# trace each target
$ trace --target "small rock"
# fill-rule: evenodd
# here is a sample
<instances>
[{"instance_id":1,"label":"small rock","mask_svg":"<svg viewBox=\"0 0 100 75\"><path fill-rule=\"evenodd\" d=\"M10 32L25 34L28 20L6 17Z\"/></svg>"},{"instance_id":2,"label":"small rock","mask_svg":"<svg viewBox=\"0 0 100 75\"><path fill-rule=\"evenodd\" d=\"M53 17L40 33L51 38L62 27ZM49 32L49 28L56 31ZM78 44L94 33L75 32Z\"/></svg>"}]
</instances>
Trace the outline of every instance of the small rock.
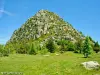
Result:
<instances>
[{"instance_id":1,"label":"small rock","mask_svg":"<svg viewBox=\"0 0 100 75\"><path fill-rule=\"evenodd\" d=\"M44 55L42 56L48 57L51 55Z\"/></svg>"},{"instance_id":2,"label":"small rock","mask_svg":"<svg viewBox=\"0 0 100 75\"><path fill-rule=\"evenodd\" d=\"M59 54L54 54L57 56L59 56Z\"/></svg>"}]
</instances>

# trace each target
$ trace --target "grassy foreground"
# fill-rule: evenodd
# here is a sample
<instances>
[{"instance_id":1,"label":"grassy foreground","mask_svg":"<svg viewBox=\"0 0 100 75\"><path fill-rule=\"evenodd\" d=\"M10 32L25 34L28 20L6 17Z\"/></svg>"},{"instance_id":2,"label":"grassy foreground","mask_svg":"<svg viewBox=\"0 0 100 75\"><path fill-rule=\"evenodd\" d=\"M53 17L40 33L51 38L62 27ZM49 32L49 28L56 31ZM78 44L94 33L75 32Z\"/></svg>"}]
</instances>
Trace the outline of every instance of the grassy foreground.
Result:
<instances>
[{"instance_id":1,"label":"grassy foreground","mask_svg":"<svg viewBox=\"0 0 100 75\"><path fill-rule=\"evenodd\" d=\"M100 54L95 54L93 55L89 58L83 58L83 55L81 54L77 54L70 52L66 52L66 53L58 55L58 56L54 54L48 54L51 56L35 55L29 55L15 54L11 55L8 57L0 57L0 72L19 72L23 72L23 75L100 75L100 70L87 70L83 67L81 66L83 65L79 65L83 62L88 61L98 61L100 64ZM1 75L3 74L0 73L0 74ZM12 74L7 74L10 75ZM17 75L19 74L14 74Z\"/></svg>"}]
</instances>

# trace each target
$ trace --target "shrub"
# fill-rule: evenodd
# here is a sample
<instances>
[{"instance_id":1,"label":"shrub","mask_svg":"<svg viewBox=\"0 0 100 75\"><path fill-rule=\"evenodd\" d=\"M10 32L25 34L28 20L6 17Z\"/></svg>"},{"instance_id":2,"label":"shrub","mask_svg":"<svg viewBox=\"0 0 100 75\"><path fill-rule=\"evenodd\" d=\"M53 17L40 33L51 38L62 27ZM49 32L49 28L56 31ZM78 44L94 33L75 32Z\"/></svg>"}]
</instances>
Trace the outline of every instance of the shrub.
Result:
<instances>
[{"instance_id":1,"label":"shrub","mask_svg":"<svg viewBox=\"0 0 100 75\"><path fill-rule=\"evenodd\" d=\"M27 48L26 44L19 43L21 44L18 44L14 47L16 47L15 51L16 49L16 53L25 54L27 53L26 48L27 50L26 46Z\"/></svg>"},{"instance_id":2,"label":"shrub","mask_svg":"<svg viewBox=\"0 0 100 75\"><path fill-rule=\"evenodd\" d=\"M68 42L67 49L67 51L75 51L76 47L77 46L72 43L73 42Z\"/></svg>"},{"instance_id":3,"label":"shrub","mask_svg":"<svg viewBox=\"0 0 100 75\"><path fill-rule=\"evenodd\" d=\"M34 55L38 54L37 53L36 48L34 43L33 42L30 46L29 50L29 54Z\"/></svg>"},{"instance_id":4,"label":"shrub","mask_svg":"<svg viewBox=\"0 0 100 75\"><path fill-rule=\"evenodd\" d=\"M76 48L74 52L77 53L82 53L82 49L83 45L82 40L79 40L75 43L76 47Z\"/></svg>"},{"instance_id":5,"label":"shrub","mask_svg":"<svg viewBox=\"0 0 100 75\"><path fill-rule=\"evenodd\" d=\"M6 50L4 45L0 45L0 54L1 58L3 56L9 56L9 53L7 49Z\"/></svg>"},{"instance_id":6,"label":"shrub","mask_svg":"<svg viewBox=\"0 0 100 75\"><path fill-rule=\"evenodd\" d=\"M60 45L60 52L63 53L65 51L67 51L67 46L66 46L68 43L68 41L63 39L58 41L57 40L57 45Z\"/></svg>"},{"instance_id":7,"label":"shrub","mask_svg":"<svg viewBox=\"0 0 100 75\"><path fill-rule=\"evenodd\" d=\"M39 52L44 55L44 54L48 53L48 49L46 47L42 48L43 49Z\"/></svg>"},{"instance_id":8,"label":"shrub","mask_svg":"<svg viewBox=\"0 0 100 75\"><path fill-rule=\"evenodd\" d=\"M60 44L60 52L63 53L65 51L75 51L76 47L76 45L75 45L71 42L67 40L61 39L63 40L59 40L57 43L59 46Z\"/></svg>"},{"instance_id":9,"label":"shrub","mask_svg":"<svg viewBox=\"0 0 100 75\"><path fill-rule=\"evenodd\" d=\"M50 53L54 53L55 51L55 45L52 38L50 38L47 42L46 47Z\"/></svg>"},{"instance_id":10,"label":"shrub","mask_svg":"<svg viewBox=\"0 0 100 75\"><path fill-rule=\"evenodd\" d=\"M62 40L58 40L57 43L57 45L67 45L68 43L68 41L63 39Z\"/></svg>"},{"instance_id":11,"label":"shrub","mask_svg":"<svg viewBox=\"0 0 100 75\"><path fill-rule=\"evenodd\" d=\"M3 56L9 56L9 52L6 50L3 51Z\"/></svg>"}]
</instances>

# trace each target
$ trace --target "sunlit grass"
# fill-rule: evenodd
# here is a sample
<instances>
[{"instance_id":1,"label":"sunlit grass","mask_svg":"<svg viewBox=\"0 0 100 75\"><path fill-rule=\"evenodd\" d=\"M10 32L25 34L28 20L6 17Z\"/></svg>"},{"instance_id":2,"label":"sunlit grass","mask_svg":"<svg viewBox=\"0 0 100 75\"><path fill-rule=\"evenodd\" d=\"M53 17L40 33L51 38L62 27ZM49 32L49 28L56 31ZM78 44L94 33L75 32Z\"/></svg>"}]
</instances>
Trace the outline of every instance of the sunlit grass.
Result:
<instances>
[{"instance_id":1,"label":"sunlit grass","mask_svg":"<svg viewBox=\"0 0 100 75\"><path fill-rule=\"evenodd\" d=\"M67 52L63 54L61 54L56 56L56 54L49 54L51 55L47 57L42 55L31 55L15 54L11 55L8 57L0 57L0 72L19 72L23 72L23 75L93 75L100 74L100 70L87 70L81 65L79 65L83 62L88 61L96 61L100 63L100 54L94 54L89 57L91 58L83 58L83 55L81 54L76 54L71 52ZM0 73L0 74L1 75L3 74Z\"/></svg>"}]
</instances>

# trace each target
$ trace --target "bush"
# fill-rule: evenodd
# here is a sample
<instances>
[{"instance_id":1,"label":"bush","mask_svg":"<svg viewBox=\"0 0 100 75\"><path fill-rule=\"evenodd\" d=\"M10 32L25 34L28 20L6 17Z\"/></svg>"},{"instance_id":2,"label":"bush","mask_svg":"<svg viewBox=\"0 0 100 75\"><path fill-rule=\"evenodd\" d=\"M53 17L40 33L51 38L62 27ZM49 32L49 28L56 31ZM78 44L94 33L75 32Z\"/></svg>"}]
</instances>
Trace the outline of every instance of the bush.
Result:
<instances>
[{"instance_id":1,"label":"bush","mask_svg":"<svg viewBox=\"0 0 100 75\"><path fill-rule=\"evenodd\" d=\"M33 42L30 46L29 50L29 54L32 55L36 55L37 53L37 51L34 43Z\"/></svg>"},{"instance_id":2,"label":"bush","mask_svg":"<svg viewBox=\"0 0 100 75\"><path fill-rule=\"evenodd\" d=\"M83 45L82 40L79 40L75 43L76 47L76 48L74 52L77 53L82 53L82 49Z\"/></svg>"},{"instance_id":3,"label":"bush","mask_svg":"<svg viewBox=\"0 0 100 75\"><path fill-rule=\"evenodd\" d=\"M3 51L3 56L9 56L9 52L6 50Z\"/></svg>"},{"instance_id":4,"label":"bush","mask_svg":"<svg viewBox=\"0 0 100 75\"><path fill-rule=\"evenodd\" d=\"M67 51L75 51L76 49L76 45L75 45L71 42L69 42L67 46Z\"/></svg>"},{"instance_id":5,"label":"bush","mask_svg":"<svg viewBox=\"0 0 100 75\"><path fill-rule=\"evenodd\" d=\"M6 50L9 50L9 53L16 53L16 49L19 47L15 47L14 44L10 43L11 44L6 44L5 47Z\"/></svg>"},{"instance_id":6,"label":"bush","mask_svg":"<svg viewBox=\"0 0 100 75\"><path fill-rule=\"evenodd\" d=\"M75 51L76 49L76 45L75 45L71 42L67 40L61 39L63 40L59 40L57 43L59 46L60 44L60 52L63 53L65 51Z\"/></svg>"},{"instance_id":7,"label":"bush","mask_svg":"<svg viewBox=\"0 0 100 75\"><path fill-rule=\"evenodd\" d=\"M68 43L68 41L66 40L59 40L58 42L57 40L57 45L67 45Z\"/></svg>"},{"instance_id":8,"label":"bush","mask_svg":"<svg viewBox=\"0 0 100 75\"><path fill-rule=\"evenodd\" d=\"M54 53L55 52L55 48L56 48L52 38L50 38L47 42L46 47L50 53Z\"/></svg>"},{"instance_id":9,"label":"bush","mask_svg":"<svg viewBox=\"0 0 100 75\"><path fill-rule=\"evenodd\" d=\"M14 47L16 47L15 51L16 49L16 53L25 54L27 53L26 48L27 47L26 44L19 43L21 44L18 44Z\"/></svg>"},{"instance_id":10,"label":"bush","mask_svg":"<svg viewBox=\"0 0 100 75\"><path fill-rule=\"evenodd\" d=\"M66 40L62 40L64 39L57 41L57 45L60 45L60 52L63 53L65 51L67 51L67 47L68 41Z\"/></svg>"},{"instance_id":11,"label":"bush","mask_svg":"<svg viewBox=\"0 0 100 75\"><path fill-rule=\"evenodd\" d=\"M3 56L9 56L9 53L7 49L6 50L4 45L0 45L0 54L1 58Z\"/></svg>"},{"instance_id":12,"label":"bush","mask_svg":"<svg viewBox=\"0 0 100 75\"><path fill-rule=\"evenodd\" d=\"M44 55L44 54L48 53L48 49L44 47L45 48L41 48L43 49L39 52Z\"/></svg>"}]
</instances>

